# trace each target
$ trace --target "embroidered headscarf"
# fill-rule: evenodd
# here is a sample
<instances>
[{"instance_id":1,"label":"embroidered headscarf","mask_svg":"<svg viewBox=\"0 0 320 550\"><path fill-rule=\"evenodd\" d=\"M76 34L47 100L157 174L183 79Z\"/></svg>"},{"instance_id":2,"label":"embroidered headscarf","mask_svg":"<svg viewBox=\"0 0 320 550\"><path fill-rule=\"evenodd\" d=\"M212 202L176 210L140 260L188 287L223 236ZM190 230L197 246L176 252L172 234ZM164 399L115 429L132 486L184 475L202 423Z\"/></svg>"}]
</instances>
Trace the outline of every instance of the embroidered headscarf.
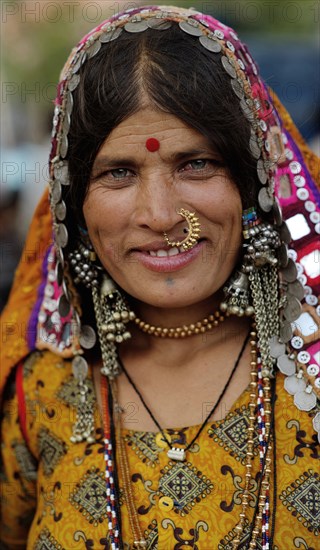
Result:
<instances>
[{"instance_id":1,"label":"embroidered headscarf","mask_svg":"<svg viewBox=\"0 0 320 550\"><path fill-rule=\"evenodd\" d=\"M105 21L84 37L72 52L62 72L57 94L53 123L49 189L44 195L35 213L7 307L2 315L1 389L13 367L32 351L48 349L63 357L72 358L81 353L81 326L82 314L75 287L69 272L67 254L70 231L69 222L71 213L68 209L68 190L70 185L68 165L68 136L73 108L74 92L80 81L79 71L84 64L123 33L141 33L149 29L163 33L174 24L201 44L203 48L218 58L229 79L234 96L251 127L249 147L257 166L258 193L255 201L262 215L273 217L282 241L278 263L284 307L294 309L298 298L303 302L292 331L292 314L282 315L280 331L289 351L290 369L282 364L282 372L287 375L287 392L293 394L298 408L315 412L316 397L320 392L320 356L315 345L320 331L320 308L318 301L320 282L319 270L312 266L317 250L318 236L320 232L319 211L319 193L316 186L319 168L317 158L306 146L288 114L278 100L262 81L256 65L245 46L234 31L212 17L192 10L161 6L153 6L128 10ZM287 224L283 222L280 204L293 236L291 242ZM320 429L319 414L313 418L315 428ZM295 373L291 370L293 357L296 361ZM291 384L292 378L300 380L299 384Z\"/></svg>"}]
</instances>

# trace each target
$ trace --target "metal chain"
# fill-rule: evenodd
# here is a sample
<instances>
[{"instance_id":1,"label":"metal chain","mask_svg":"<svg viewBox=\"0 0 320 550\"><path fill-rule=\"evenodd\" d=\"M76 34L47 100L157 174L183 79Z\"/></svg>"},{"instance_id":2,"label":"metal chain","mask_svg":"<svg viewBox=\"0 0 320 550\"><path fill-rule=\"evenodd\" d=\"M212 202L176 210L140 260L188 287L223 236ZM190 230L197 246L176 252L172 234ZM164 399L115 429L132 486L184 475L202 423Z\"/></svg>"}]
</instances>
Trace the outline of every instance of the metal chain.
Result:
<instances>
[{"instance_id":1,"label":"metal chain","mask_svg":"<svg viewBox=\"0 0 320 550\"><path fill-rule=\"evenodd\" d=\"M260 352L263 366L272 372L273 368L273 363L270 355L269 338L270 340L268 317L268 312L266 308L266 302L264 294L260 271L254 270L249 274L249 278L254 308L258 339Z\"/></svg>"},{"instance_id":2,"label":"metal chain","mask_svg":"<svg viewBox=\"0 0 320 550\"><path fill-rule=\"evenodd\" d=\"M106 376L113 378L119 374L120 370L117 358L117 354L116 345L112 342L107 341L105 335L102 330L102 327L106 320L103 316L108 315L108 306L106 303L104 308L106 312L103 312L103 308L100 300L99 291L96 287L92 287L92 296L96 319L97 329L98 334L100 343L103 365L101 372Z\"/></svg>"}]
</instances>

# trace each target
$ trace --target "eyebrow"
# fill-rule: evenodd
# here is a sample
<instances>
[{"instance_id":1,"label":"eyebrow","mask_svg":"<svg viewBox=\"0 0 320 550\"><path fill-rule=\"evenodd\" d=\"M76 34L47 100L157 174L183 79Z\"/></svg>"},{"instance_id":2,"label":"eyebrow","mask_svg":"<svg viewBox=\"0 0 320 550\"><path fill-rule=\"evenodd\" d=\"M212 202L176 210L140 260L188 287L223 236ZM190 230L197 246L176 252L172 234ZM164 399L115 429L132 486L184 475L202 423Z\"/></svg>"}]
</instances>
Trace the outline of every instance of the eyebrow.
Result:
<instances>
[{"instance_id":1,"label":"eyebrow","mask_svg":"<svg viewBox=\"0 0 320 550\"><path fill-rule=\"evenodd\" d=\"M125 157L111 157L104 155L97 159L96 159L93 165L93 169L94 171L98 170L107 166L117 167L121 167L125 166L132 167L138 164L135 158ZM188 158L200 155L207 154L214 154L213 150L202 148L197 148L170 154L169 157L169 161L180 162Z\"/></svg>"}]
</instances>

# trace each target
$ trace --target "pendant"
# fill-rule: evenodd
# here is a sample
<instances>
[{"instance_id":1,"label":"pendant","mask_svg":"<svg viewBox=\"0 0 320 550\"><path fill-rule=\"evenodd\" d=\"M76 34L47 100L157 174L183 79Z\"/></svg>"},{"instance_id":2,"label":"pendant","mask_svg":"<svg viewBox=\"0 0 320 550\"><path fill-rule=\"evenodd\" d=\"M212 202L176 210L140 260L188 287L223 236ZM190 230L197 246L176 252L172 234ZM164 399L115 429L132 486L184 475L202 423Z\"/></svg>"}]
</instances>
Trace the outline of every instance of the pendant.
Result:
<instances>
[{"instance_id":1,"label":"pendant","mask_svg":"<svg viewBox=\"0 0 320 550\"><path fill-rule=\"evenodd\" d=\"M186 458L186 454L185 449L176 447L171 447L167 452L167 456L171 459L175 460L176 461L184 461Z\"/></svg>"}]
</instances>

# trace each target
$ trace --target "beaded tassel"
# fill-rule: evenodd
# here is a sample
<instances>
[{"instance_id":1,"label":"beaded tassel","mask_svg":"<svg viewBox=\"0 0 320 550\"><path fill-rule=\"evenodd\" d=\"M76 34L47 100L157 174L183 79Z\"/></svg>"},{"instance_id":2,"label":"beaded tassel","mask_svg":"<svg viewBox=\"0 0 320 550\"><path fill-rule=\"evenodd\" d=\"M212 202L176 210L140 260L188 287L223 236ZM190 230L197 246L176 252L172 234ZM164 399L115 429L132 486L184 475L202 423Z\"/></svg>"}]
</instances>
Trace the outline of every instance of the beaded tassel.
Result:
<instances>
[{"instance_id":1,"label":"beaded tassel","mask_svg":"<svg viewBox=\"0 0 320 550\"><path fill-rule=\"evenodd\" d=\"M116 494L114 480L114 474L113 474L115 466L113 463L113 450L107 420L109 419L109 415L107 409L108 396L107 395L107 382L105 377L101 377L101 382L102 402L105 434L104 438L105 450L104 454L106 467L106 491L107 507L108 529L112 550L121 550L119 543L119 520L117 516L115 501Z\"/></svg>"},{"instance_id":2,"label":"beaded tassel","mask_svg":"<svg viewBox=\"0 0 320 550\"><path fill-rule=\"evenodd\" d=\"M232 543L233 550L237 550L240 543L245 523L250 491L252 484L252 462L254 454L254 436L256 416L255 411L257 406L258 412L258 418L259 456L260 462L259 466L261 478L261 488L258 501L258 507L257 514L254 520L251 539L249 545L250 550L256 549L257 545L257 538L262 532L262 550L269 550L269 507L270 485L271 461L271 451L272 449L270 439L271 416L270 397L270 378L263 376L264 369L262 367L261 359L257 357L256 333L251 331L251 373L250 390L248 439L247 443L245 485L242 496L242 510L240 514L240 519L235 528L236 535Z\"/></svg>"}]
</instances>

